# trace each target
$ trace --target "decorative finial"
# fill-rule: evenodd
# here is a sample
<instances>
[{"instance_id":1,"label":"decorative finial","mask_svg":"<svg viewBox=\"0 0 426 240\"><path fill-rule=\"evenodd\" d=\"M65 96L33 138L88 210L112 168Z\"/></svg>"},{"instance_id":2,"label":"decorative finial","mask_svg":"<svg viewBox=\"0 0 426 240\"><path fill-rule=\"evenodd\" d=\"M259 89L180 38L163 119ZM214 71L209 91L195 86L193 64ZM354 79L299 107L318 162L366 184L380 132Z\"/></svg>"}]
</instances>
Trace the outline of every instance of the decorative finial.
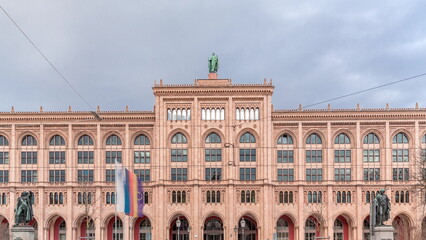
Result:
<instances>
[{"instance_id":1,"label":"decorative finial","mask_svg":"<svg viewBox=\"0 0 426 240\"><path fill-rule=\"evenodd\" d=\"M154 86L157 86L157 82L158 81L154 80Z\"/></svg>"},{"instance_id":2,"label":"decorative finial","mask_svg":"<svg viewBox=\"0 0 426 240\"><path fill-rule=\"evenodd\" d=\"M264 80L264 85L267 85L267 81L265 77Z\"/></svg>"},{"instance_id":3,"label":"decorative finial","mask_svg":"<svg viewBox=\"0 0 426 240\"><path fill-rule=\"evenodd\" d=\"M328 104L327 109L329 112L331 109L331 104Z\"/></svg>"},{"instance_id":4,"label":"decorative finial","mask_svg":"<svg viewBox=\"0 0 426 240\"><path fill-rule=\"evenodd\" d=\"M43 113L43 108L44 107L40 106L40 113Z\"/></svg>"},{"instance_id":5,"label":"decorative finial","mask_svg":"<svg viewBox=\"0 0 426 240\"><path fill-rule=\"evenodd\" d=\"M272 82L272 77L270 80L270 85L272 85L273 81Z\"/></svg>"},{"instance_id":6,"label":"decorative finial","mask_svg":"<svg viewBox=\"0 0 426 240\"><path fill-rule=\"evenodd\" d=\"M69 113L72 112L72 107L70 106L68 106L68 111Z\"/></svg>"},{"instance_id":7,"label":"decorative finial","mask_svg":"<svg viewBox=\"0 0 426 240\"><path fill-rule=\"evenodd\" d=\"M419 105L416 101L415 109L418 110L419 109Z\"/></svg>"},{"instance_id":8,"label":"decorative finial","mask_svg":"<svg viewBox=\"0 0 426 240\"><path fill-rule=\"evenodd\" d=\"M97 112L100 112L100 106L98 104L97 108Z\"/></svg>"},{"instance_id":9,"label":"decorative finial","mask_svg":"<svg viewBox=\"0 0 426 240\"><path fill-rule=\"evenodd\" d=\"M302 104L299 104L299 109L301 112L302 108Z\"/></svg>"},{"instance_id":10,"label":"decorative finial","mask_svg":"<svg viewBox=\"0 0 426 240\"><path fill-rule=\"evenodd\" d=\"M161 77L160 82L160 86L163 86L163 81Z\"/></svg>"},{"instance_id":11,"label":"decorative finial","mask_svg":"<svg viewBox=\"0 0 426 240\"><path fill-rule=\"evenodd\" d=\"M386 110L389 110L389 103L386 103Z\"/></svg>"},{"instance_id":12,"label":"decorative finial","mask_svg":"<svg viewBox=\"0 0 426 240\"><path fill-rule=\"evenodd\" d=\"M14 113L15 112L14 107L13 105L11 108L11 113Z\"/></svg>"},{"instance_id":13,"label":"decorative finial","mask_svg":"<svg viewBox=\"0 0 426 240\"><path fill-rule=\"evenodd\" d=\"M129 108L128 105L126 105L125 110L125 112L129 112Z\"/></svg>"},{"instance_id":14,"label":"decorative finial","mask_svg":"<svg viewBox=\"0 0 426 240\"><path fill-rule=\"evenodd\" d=\"M357 110L359 111L360 109L360 104L358 103L357 102L356 109Z\"/></svg>"}]
</instances>

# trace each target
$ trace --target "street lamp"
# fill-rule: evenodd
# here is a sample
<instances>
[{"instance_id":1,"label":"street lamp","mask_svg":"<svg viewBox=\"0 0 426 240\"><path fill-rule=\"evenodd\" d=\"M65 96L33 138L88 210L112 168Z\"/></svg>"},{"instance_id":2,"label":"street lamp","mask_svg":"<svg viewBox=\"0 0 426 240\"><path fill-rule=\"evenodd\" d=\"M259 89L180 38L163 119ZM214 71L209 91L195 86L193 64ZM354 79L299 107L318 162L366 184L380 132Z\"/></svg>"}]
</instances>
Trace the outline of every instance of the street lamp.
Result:
<instances>
[{"instance_id":1,"label":"street lamp","mask_svg":"<svg viewBox=\"0 0 426 240\"><path fill-rule=\"evenodd\" d=\"M180 230L181 222L179 218L178 219L176 222L176 225L178 229L178 233L177 240L179 240L180 236Z\"/></svg>"},{"instance_id":2,"label":"street lamp","mask_svg":"<svg viewBox=\"0 0 426 240\"><path fill-rule=\"evenodd\" d=\"M243 217L240 222L240 225L242 229L242 236L243 238L241 239L245 240L244 230L246 223L246 222Z\"/></svg>"}]
</instances>

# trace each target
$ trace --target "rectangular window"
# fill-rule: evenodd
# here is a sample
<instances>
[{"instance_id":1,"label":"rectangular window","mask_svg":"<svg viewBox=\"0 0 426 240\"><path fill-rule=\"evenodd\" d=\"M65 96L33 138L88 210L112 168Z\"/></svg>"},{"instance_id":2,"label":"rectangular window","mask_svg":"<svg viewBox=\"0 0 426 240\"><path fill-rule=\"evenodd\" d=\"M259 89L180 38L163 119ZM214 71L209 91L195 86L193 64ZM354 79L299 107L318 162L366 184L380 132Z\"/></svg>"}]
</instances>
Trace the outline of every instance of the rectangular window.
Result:
<instances>
[{"instance_id":1,"label":"rectangular window","mask_svg":"<svg viewBox=\"0 0 426 240\"><path fill-rule=\"evenodd\" d=\"M335 150L335 156L334 160L336 164L337 163L351 162L351 150Z\"/></svg>"},{"instance_id":2,"label":"rectangular window","mask_svg":"<svg viewBox=\"0 0 426 240\"><path fill-rule=\"evenodd\" d=\"M21 163L24 164L37 164L37 152L21 152Z\"/></svg>"},{"instance_id":3,"label":"rectangular window","mask_svg":"<svg viewBox=\"0 0 426 240\"><path fill-rule=\"evenodd\" d=\"M94 180L94 170L78 170L78 182L93 182Z\"/></svg>"},{"instance_id":4,"label":"rectangular window","mask_svg":"<svg viewBox=\"0 0 426 240\"><path fill-rule=\"evenodd\" d=\"M282 182L293 182L294 180L294 169L277 169L277 181Z\"/></svg>"},{"instance_id":5,"label":"rectangular window","mask_svg":"<svg viewBox=\"0 0 426 240\"><path fill-rule=\"evenodd\" d=\"M9 164L9 152L0 152L0 164Z\"/></svg>"},{"instance_id":6,"label":"rectangular window","mask_svg":"<svg viewBox=\"0 0 426 240\"><path fill-rule=\"evenodd\" d=\"M222 169L220 168L205 168L205 180L207 181L211 181L222 180Z\"/></svg>"},{"instance_id":7,"label":"rectangular window","mask_svg":"<svg viewBox=\"0 0 426 240\"><path fill-rule=\"evenodd\" d=\"M21 170L21 182L25 183L26 182L37 182L37 170Z\"/></svg>"},{"instance_id":8,"label":"rectangular window","mask_svg":"<svg viewBox=\"0 0 426 240\"><path fill-rule=\"evenodd\" d=\"M366 162L379 162L380 160L380 150L378 149L372 149L368 150L363 150L363 161Z\"/></svg>"},{"instance_id":9,"label":"rectangular window","mask_svg":"<svg viewBox=\"0 0 426 240\"><path fill-rule=\"evenodd\" d=\"M118 163L122 163L122 152L120 151L106 151L106 164L115 164L115 160L117 160Z\"/></svg>"},{"instance_id":10,"label":"rectangular window","mask_svg":"<svg viewBox=\"0 0 426 240\"><path fill-rule=\"evenodd\" d=\"M322 173L322 169L306 169L306 181L313 181L311 182L317 181L321 181L323 180Z\"/></svg>"},{"instance_id":11,"label":"rectangular window","mask_svg":"<svg viewBox=\"0 0 426 240\"><path fill-rule=\"evenodd\" d=\"M9 182L9 170L0 170L0 183L4 183Z\"/></svg>"},{"instance_id":12,"label":"rectangular window","mask_svg":"<svg viewBox=\"0 0 426 240\"><path fill-rule=\"evenodd\" d=\"M294 154L293 150L278 150L277 153L277 162L280 163L293 163L294 161Z\"/></svg>"},{"instance_id":13,"label":"rectangular window","mask_svg":"<svg viewBox=\"0 0 426 240\"><path fill-rule=\"evenodd\" d=\"M306 163L321 163L322 161L322 150L306 150Z\"/></svg>"},{"instance_id":14,"label":"rectangular window","mask_svg":"<svg viewBox=\"0 0 426 240\"><path fill-rule=\"evenodd\" d=\"M171 161L174 162L187 162L188 154L188 150L186 149L171 149Z\"/></svg>"},{"instance_id":15,"label":"rectangular window","mask_svg":"<svg viewBox=\"0 0 426 240\"><path fill-rule=\"evenodd\" d=\"M49 182L65 182L65 170L49 170Z\"/></svg>"},{"instance_id":16,"label":"rectangular window","mask_svg":"<svg viewBox=\"0 0 426 240\"><path fill-rule=\"evenodd\" d=\"M188 177L188 172L187 168L172 168L171 171L171 180L174 181L187 181Z\"/></svg>"},{"instance_id":17,"label":"rectangular window","mask_svg":"<svg viewBox=\"0 0 426 240\"><path fill-rule=\"evenodd\" d=\"M255 162L256 160L256 149L240 149L240 161L243 162Z\"/></svg>"},{"instance_id":18,"label":"rectangular window","mask_svg":"<svg viewBox=\"0 0 426 240\"><path fill-rule=\"evenodd\" d=\"M393 180L396 181L408 181L409 179L409 168L393 168Z\"/></svg>"},{"instance_id":19,"label":"rectangular window","mask_svg":"<svg viewBox=\"0 0 426 240\"><path fill-rule=\"evenodd\" d=\"M243 181L255 181L256 179L256 168L240 168L240 180Z\"/></svg>"},{"instance_id":20,"label":"rectangular window","mask_svg":"<svg viewBox=\"0 0 426 240\"><path fill-rule=\"evenodd\" d=\"M336 168L334 169L335 177L335 181L351 181L351 168Z\"/></svg>"},{"instance_id":21,"label":"rectangular window","mask_svg":"<svg viewBox=\"0 0 426 240\"><path fill-rule=\"evenodd\" d=\"M218 162L222 161L222 154L221 149L205 149L205 161L208 162Z\"/></svg>"},{"instance_id":22,"label":"rectangular window","mask_svg":"<svg viewBox=\"0 0 426 240\"><path fill-rule=\"evenodd\" d=\"M115 182L115 169L106 169L105 181L108 182Z\"/></svg>"},{"instance_id":23,"label":"rectangular window","mask_svg":"<svg viewBox=\"0 0 426 240\"><path fill-rule=\"evenodd\" d=\"M150 169L135 169L134 172L138 177L139 181L145 182L149 182L150 180Z\"/></svg>"},{"instance_id":24,"label":"rectangular window","mask_svg":"<svg viewBox=\"0 0 426 240\"><path fill-rule=\"evenodd\" d=\"M134 151L134 163L150 163L150 151Z\"/></svg>"},{"instance_id":25,"label":"rectangular window","mask_svg":"<svg viewBox=\"0 0 426 240\"><path fill-rule=\"evenodd\" d=\"M93 164L94 162L94 152L92 151L78 151L78 164Z\"/></svg>"},{"instance_id":26,"label":"rectangular window","mask_svg":"<svg viewBox=\"0 0 426 240\"><path fill-rule=\"evenodd\" d=\"M393 149L392 152L392 158L393 162L408 162L409 160L409 150L407 149Z\"/></svg>"},{"instance_id":27,"label":"rectangular window","mask_svg":"<svg viewBox=\"0 0 426 240\"><path fill-rule=\"evenodd\" d=\"M364 181L379 181L380 179L380 168L364 168Z\"/></svg>"},{"instance_id":28,"label":"rectangular window","mask_svg":"<svg viewBox=\"0 0 426 240\"><path fill-rule=\"evenodd\" d=\"M49 154L49 164L65 164L65 151L50 151Z\"/></svg>"}]
</instances>

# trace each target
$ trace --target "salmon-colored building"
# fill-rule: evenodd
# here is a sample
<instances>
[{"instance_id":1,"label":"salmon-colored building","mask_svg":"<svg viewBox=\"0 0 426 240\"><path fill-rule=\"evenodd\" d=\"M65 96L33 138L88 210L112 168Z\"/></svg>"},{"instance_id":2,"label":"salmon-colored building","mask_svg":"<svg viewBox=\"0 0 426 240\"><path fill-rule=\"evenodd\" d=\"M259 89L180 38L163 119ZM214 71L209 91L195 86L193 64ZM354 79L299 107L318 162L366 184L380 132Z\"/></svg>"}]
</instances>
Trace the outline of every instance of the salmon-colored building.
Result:
<instances>
[{"instance_id":1,"label":"salmon-colored building","mask_svg":"<svg viewBox=\"0 0 426 240\"><path fill-rule=\"evenodd\" d=\"M353 240L368 239L370 203L378 190L385 188L392 204L391 218L387 223L396 226L395 239L408 239L425 226L425 216L421 210L412 210L423 202L413 190L417 157L426 146L426 109L417 107L410 109L366 109L358 107L354 109L290 110L275 110L272 103L273 83L265 80L262 84L236 84L227 79L214 79L218 76L210 73L210 79L197 79L193 84L168 85L161 82L154 85L155 106L153 111L112 111L82 112L71 110L60 112L4 112L0 113L0 237L6 238L9 229L14 223L14 204L22 191L31 190L34 194L34 220L30 223L37 228L38 239L92 239L213 240L310 240L318 236L341 240ZM133 218L120 213L115 215L115 158L137 174L144 183L144 192L139 194L145 202L144 218Z\"/></svg>"}]
</instances>

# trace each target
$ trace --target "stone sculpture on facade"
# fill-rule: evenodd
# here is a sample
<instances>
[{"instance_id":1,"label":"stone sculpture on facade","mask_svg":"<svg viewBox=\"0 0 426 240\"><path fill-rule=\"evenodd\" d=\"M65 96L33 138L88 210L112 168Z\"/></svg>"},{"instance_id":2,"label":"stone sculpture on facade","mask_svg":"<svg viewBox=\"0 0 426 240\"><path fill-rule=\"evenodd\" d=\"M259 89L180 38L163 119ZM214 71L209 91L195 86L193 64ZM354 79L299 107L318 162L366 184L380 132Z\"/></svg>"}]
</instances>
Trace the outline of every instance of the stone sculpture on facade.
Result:
<instances>
[{"instance_id":1,"label":"stone sculpture on facade","mask_svg":"<svg viewBox=\"0 0 426 240\"><path fill-rule=\"evenodd\" d=\"M390 201L388 197L385 193L385 189L381 189L379 193L374 200L375 208L375 213L376 219L375 226L383 226L385 221L389 220L390 218L390 214L391 206Z\"/></svg>"},{"instance_id":2,"label":"stone sculpture on facade","mask_svg":"<svg viewBox=\"0 0 426 240\"><path fill-rule=\"evenodd\" d=\"M212 56L209 58L208 62L209 60L209 72L212 73L217 73L218 69L218 56L213 53L212 52Z\"/></svg>"},{"instance_id":3,"label":"stone sculpture on facade","mask_svg":"<svg viewBox=\"0 0 426 240\"><path fill-rule=\"evenodd\" d=\"M34 196L33 192L29 191L24 191L26 192L22 192L20 197L18 198L16 207L15 208L15 226L23 225L27 225L33 218L33 211L32 204Z\"/></svg>"}]
</instances>

